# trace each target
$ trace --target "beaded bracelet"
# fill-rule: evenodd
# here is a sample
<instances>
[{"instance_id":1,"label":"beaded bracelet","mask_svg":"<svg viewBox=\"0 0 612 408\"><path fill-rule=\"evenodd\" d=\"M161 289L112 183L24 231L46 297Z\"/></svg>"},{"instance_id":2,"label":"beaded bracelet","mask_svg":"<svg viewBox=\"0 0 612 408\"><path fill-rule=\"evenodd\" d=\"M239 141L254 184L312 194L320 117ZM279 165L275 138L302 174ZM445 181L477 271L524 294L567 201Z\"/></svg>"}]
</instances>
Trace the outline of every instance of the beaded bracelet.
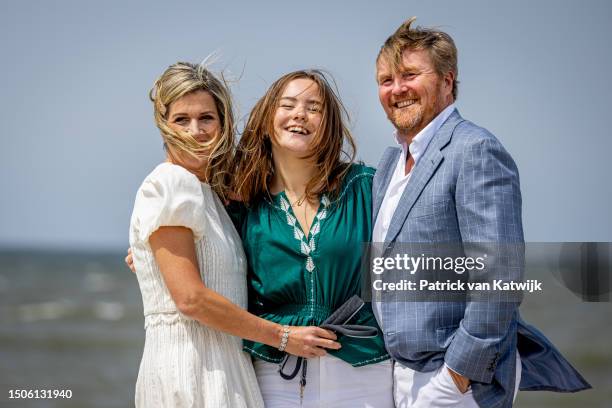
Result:
<instances>
[{"instance_id":1,"label":"beaded bracelet","mask_svg":"<svg viewBox=\"0 0 612 408\"><path fill-rule=\"evenodd\" d=\"M287 345L290 332L289 326L288 325L284 325L283 328L283 332L280 344L278 348L279 351L284 351Z\"/></svg>"}]
</instances>

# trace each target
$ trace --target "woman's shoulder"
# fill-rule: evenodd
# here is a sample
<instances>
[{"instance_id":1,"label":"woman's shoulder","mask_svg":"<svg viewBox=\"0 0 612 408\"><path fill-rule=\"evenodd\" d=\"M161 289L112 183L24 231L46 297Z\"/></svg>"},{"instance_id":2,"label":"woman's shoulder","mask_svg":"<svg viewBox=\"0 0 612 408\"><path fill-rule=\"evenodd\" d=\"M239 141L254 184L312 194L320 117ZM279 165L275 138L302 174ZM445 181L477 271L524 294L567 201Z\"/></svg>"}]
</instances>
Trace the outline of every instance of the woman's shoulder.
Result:
<instances>
[{"instance_id":1,"label":"woman's shoulder","mask_svg":"<svg viewBox=\"0 0 612 408\"><path fill-rule=\"evenodd\" d=\"M349 170L346 176L354 176L373 177L375 172L375 168L365 165L362 161L357 163L353 163L349 164Z\"/></svg>"},{"instance_id":2,"label":"woman's shoulder","mask_svg":"<svg viewBox=\"0 0 612 408\"><path fill-rule=\"evenodd\" d=\"M343 190L350 188L356 184L361 184L365 183L366 185L371 187L372 180L375 172L375 169L366 165L362 162L357 163L353 163L349 164L349 168L344 178L343 183Z\"/></svg>"},{"instance_id":3,"label":"woman's shoulder","mask_svg":"<svg viewBox=\"0 0 612 408\"><path fill-rule=\"evenodd\" d=\"M164 183L177 182L189 185L199 185L201 184L198 178L192 173L183 167L169 162L163 162L158 165L149 173L145 179L145 182L160 182Z\"/></svg>"},{"instance_id":4,"label":"woman's shoulder","mask_svg":"<svg viewBox=\"0 0 612 408\"><path fill-rule=\"evenodd\" d=\"M165 162L158 165L146 176L139 189L137 195L144 195L145 198L149 198L178 195L196 196L202 200L202 184L196 176L183 167L167 162Z\"/></svg>"},{"instance_id":5,"label":"woman's shoulder","mask_svg":"<svg viewBox=\"0 0 612 408\"><path fill-rule=\"evenodd\" d=\"M198 178L183 167L165 162L156 166L145 178L138 189L136 195L134 207L134 214L158 212L168 208L180 209L184 207L193 207L195 204L202 205L206 204L206 195ZM186 205L191 202L194 205Z\"/></svg>"},{"instance_id":6,"label":"woman's shoulder","mask_svg":"<svg viewBox=\"0 0 612 408\"><path fill-rule=\"evenodd\" d=\"M356 195L371 194L372 180L375 172L374 168L367 166L364 163L361 162L355 163L348 164L348 168L342 182L341 189L337 199L333 201L340 201L348 197L353 197Z\"/></svg>"},{"instance_id":7,"label":"woman's shoulder","mask_svg":"<svg viewBox=\"0 0 612 408\"><path fill-rule=\"evenodd\" d=\"M145 178L137 193L132 216L132 223L137 227L141 241L148 241L149 236L158 228L162 226L184 226L191 229L197 238L201 238L204 228L206 197L203 193L202 186L197 177L184 168L170 163L161 163Z\"/></svg>"}]
</instances>

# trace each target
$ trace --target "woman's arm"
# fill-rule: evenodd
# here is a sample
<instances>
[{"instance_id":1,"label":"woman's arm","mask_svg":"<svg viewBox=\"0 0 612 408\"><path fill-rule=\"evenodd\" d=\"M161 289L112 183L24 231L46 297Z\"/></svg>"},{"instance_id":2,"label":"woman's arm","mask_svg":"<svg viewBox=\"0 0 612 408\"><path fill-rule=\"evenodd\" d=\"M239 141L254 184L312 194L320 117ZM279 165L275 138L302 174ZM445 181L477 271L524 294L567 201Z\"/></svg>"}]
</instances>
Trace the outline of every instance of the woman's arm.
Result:
<instances>
[{"instance_id":1,"label":"woman's arm","mask_svg":"<svg viewBox=\"0 0 612 408\"><path fill-rule=\"evenodd\" d=\"M283 332L283 326L258 317L239 307L220 294L206 287L201 279L194 244L192 231L184 227L161 227L150 236L149 242L165 282L174 301L181 313L209 327L246 339L276 347L280 345ZM336 341L336 336L333 332L312 326L307 327L291 327L286 352L308 358L327 354L323 348L340 349L340 344Z\"/></svg>"}]
</instances>

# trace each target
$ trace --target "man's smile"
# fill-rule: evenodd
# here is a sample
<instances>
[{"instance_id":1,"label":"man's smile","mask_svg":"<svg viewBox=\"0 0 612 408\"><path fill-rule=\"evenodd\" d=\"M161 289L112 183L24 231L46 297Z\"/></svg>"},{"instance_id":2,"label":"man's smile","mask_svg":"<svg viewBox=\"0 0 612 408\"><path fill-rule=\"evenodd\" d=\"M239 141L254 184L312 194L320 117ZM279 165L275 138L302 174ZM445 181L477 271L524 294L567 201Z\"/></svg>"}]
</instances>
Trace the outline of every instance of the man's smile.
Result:
<instances>
[{"instance_id":1,"label":"man's smile","mask_svg":"<svg viewBox=\"0 0 612 408\"><path fill-rule=\"evenodd\" d=\"M394 108L400 109L411 106L412 105L418 100L414 99L408 99L410 100L405 100L397 102L396 101L393 105Z\"/></svg>"}]
</instances>

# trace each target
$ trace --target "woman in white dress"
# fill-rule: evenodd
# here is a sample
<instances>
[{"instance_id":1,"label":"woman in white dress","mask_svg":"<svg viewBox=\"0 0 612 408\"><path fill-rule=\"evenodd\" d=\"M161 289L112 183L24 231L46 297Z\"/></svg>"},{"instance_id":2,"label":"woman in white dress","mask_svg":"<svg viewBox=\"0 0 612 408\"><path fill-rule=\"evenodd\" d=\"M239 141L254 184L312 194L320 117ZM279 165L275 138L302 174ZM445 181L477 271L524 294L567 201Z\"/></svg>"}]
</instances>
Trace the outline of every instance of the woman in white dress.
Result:
<instances>
[{"instance_id":1,"label":"woman in white dress","mask_svg":"<svg viewBox=\"0 0 612 408\"><path fill-rule=\"evenodd\" d=\"M333 333L316 327L285 327L247 313L246 263L240 239L222 204L228 193L229 168L234 146L234 122L229 92L224 84L201 65L178 63L168 68L156 82L150 94L153 103L156 123L161 132L168 160L155 168L145 179L137 193L130 228L130 243L133 253L133 261L143 299L146 334L145 345L137 382L135 399L137 407L262 407L263 403L249 356L242 351L241 338L264 343L302 357L323 356L326 348L340 348Z\"/></svg>"}]
</instances>

